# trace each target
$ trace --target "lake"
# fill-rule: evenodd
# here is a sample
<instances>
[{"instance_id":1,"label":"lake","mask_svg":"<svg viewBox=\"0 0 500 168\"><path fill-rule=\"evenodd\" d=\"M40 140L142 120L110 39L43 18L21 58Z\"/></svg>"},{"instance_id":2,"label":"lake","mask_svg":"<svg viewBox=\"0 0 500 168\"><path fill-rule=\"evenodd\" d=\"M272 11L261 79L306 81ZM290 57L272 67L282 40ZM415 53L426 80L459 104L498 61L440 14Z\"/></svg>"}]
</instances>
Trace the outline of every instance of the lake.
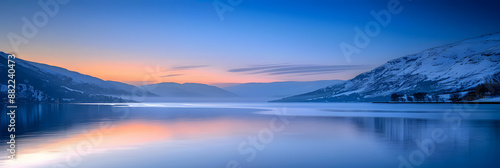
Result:
<instances>
[{"instance_id":1,"label":"lake","mask_svg":"<svg viewBox=\"0 0 500 168\"><path fill-rule=\"evenodd\" d=\"M490 104L385 104L359 103L164 103L119 103L115 104L46 104L24 105L18 107L16 126L17 161L8 160L6 156L0 160L2 167L50 167L54 168L75 167L87 168L104 167L192 167L215 168L237 167L248 168L284 167L291 168L316 167L351 167L355 168L374 167L421 167L425 168L444 167L495 167L500 157L500 105ZM6 155L8 136L7 128L8 120L7 115L1 115L2 130L1 134L3 142L1 146Z\"/></svg>"}]
</instances>

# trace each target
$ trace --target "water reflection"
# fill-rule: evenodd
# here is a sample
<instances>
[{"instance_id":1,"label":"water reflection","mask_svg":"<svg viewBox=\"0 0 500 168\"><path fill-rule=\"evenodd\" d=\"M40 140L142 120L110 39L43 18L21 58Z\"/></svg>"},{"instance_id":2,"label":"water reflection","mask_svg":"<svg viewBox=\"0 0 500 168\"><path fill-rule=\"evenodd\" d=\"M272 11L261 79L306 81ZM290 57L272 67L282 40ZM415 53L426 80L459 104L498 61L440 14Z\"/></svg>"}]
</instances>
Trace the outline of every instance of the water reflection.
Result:
<instances>
[{"instance_id":1,"label":"water reflection","mask_svg":"<svg viewBox=\"0 0 500 168\"><path fill-rule=\"evenodd\" d=\"M399 158L403 157L412 167L469 167L473 166L494 167L493 163L500 154L500 124L496 106L486 106L477 108L489 118L472 118L460 120L460 126L456 127L455 123L437 117L423 118L410 118L398 117L405 111L399 111L393 116L386 114L376 117L385 110L377 106L370 106L360 111L333 106L317 105L322 108L312 108L299 105L288 107L289 111L296 111L302 115L297 115L283 131L275 134L272 142L265 144L265 150L259 150L254 160L247 162L249 154L239 152L238 147L251 136L257 136L260 130L268 127L273 115L263 115L261 113L274 108L267 105L248 105L244 108L240 105L211 106L210 108L186 106L162 107L141 106L135 107L99 105L43 104L45 105L28 105L20 107L17 114L18 161L1 160L3 166L14 167L102 167L102 165L111 165L119 167L201 167L225 167L228 161L235 160L243 167L390 167L405 166ZM435 142L431 145L420 142L433 138L433 133L440 129L446 138L444 142ZM426 149L432 149L431 153L419 158L411 155L416 151L425 152ZM433 116L443 115L437 109L426 112ZM370 109L377 110L368 116L357 116L358 113L369 113ZM354 115L334 116L331 112L348 113ZM1 116L1 124L6 126L8 121L5 116ZM8 134L6 130L1 130L2 139L6 139ZM414 113L420 109L408 108L409 113ZM134 156L140 152L141 157Z\"/></svg>"},{"instance_id":2,"label":"water reflection","mask_svg":"<svg viewBox=\"0 0 500 168\"><path fill-rule=\"evenodd\" d=\"M38 164L42 164L58 160L69 159L84 156L95 152L100 153L110 150L131 149L157 142L166 141L170 139L195 138L200 138L206 136L212 136L227 135L233 133L235 129L239 124L234 121L222 120L217 120L213 121L207 121L195 122L189 121L169 123L165 123L154 121L131 121L121 122L114 124L105 124L101 123L92 127L95 127L89 131L83 130L81 134L78 134L67 137L50 140L46 143L28 144L17 154L19 156L15 162L7 162L7 166L20 167L28 167ZM25 142L34 140L29 138L24 140Z\"/></svg>"}]
</instances>

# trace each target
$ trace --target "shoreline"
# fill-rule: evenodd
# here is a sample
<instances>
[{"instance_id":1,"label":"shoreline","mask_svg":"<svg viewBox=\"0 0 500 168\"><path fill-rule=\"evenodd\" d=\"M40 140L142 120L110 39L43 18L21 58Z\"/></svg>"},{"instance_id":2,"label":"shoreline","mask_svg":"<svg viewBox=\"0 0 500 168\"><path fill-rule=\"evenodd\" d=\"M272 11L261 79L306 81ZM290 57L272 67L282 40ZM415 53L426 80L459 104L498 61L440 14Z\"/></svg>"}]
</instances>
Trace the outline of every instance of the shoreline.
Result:
<instances>
[{"instance_id":1,"label":"shoreline","mask_svg":"<svg viewBox=\"0 0 500 168\"><path fill-rule=\"evenodd\" d=\"M500 102L371 102L374 103L378 103L395 104L500 104Z\"/></svg>"}]
</instances>

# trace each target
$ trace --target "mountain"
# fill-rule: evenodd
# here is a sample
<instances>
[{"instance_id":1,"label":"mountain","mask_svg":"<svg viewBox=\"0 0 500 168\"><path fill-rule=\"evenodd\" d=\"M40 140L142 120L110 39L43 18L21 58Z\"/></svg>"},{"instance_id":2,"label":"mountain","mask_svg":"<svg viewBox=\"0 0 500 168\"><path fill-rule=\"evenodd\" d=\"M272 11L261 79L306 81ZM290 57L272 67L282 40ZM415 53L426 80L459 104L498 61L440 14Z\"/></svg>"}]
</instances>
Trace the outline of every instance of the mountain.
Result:
<instances>
[{"instance_id":1,"label":"mountain","mask_svg":"<svg viewBox=\"0 0 500 168\"><path fill-rule=\"evenodd\" d=\"M85 83L102 87L103 88L111 89L115 89L124 91L128 91L136 87L136 86L114 81L105 81L101 79L87 75L82 74L74 71L70 71L66 69L59 67L33 62L25 61L36 67L48 73L62 77L67 77L72 79L71 83L72 82L76 83L81 84Z\"/></svg>"},{"instance_id":2,"label":"mountain","mask_svg":"<svg viewBox=\"0 0 500 168\"><path fill-rule=\"evenodd\" d=\"M311 92L281 99L275 101L282 102L302 102L306 101L321 102L350 101L389 101L391 93L396 93L409 94L419 92L436 93L434 94L467 90L485 82L485 78L496 77L500 76L500 33L493 33L455 43L429 49L423 51L418 53L402 57L392 60L368 72L363 73L348 81L327 87Z\"/></svg>"},{"instance_id":3,"label":"mountain","mask_svg":"<svg viewBox=\"0 0 500 168\"><path fill-rule=\"evenodd\" d=\"M223 89L227 90L236 94L242 97L256 98L260 98L267 99L267 101L274 99L296 95L302 93L313 91L318 88L321 88L342 82L344 81L338 80L320 80L322 81L317 81L297 82L293 81L283 82L259 83L247 83L225 87Z\"/></svg>"},{"instance_id":4,"label":"mountain","mask_svg":"<svg viewBox=\"0 0 500 168\"><path fill-rule=\"evenodd\" d=\"M15 58L15 65L16 97L17 102L28 102L32 103L47 102L123 102L124 100L115 96L127 97L132 95L131 91L135 86L113 81L106 81L90 76L82 74L62 68L23 60L19 58ZM3 102L6 102L7 84L8 79L7 75L7 60L8 54L0 51L0 73L5 74L0 77L0 83ZM145 93L148 95L155 95L150 93Z\"/></svg>"},{"instance_id":5,"label":"mountain","mask_svg":"<svg viewBox=\"0 0 500 168\"><path fill-rule=\"evenodd\" d=\"M237 95L223 89L213 86L203 84L193 83L186 83L182 84L170 82L166 83L161 83L141 86L148 91L156 94L162 97L166 97L189 98L211 98L232 97L236 97Z\"/></svg>"}]
</instances>

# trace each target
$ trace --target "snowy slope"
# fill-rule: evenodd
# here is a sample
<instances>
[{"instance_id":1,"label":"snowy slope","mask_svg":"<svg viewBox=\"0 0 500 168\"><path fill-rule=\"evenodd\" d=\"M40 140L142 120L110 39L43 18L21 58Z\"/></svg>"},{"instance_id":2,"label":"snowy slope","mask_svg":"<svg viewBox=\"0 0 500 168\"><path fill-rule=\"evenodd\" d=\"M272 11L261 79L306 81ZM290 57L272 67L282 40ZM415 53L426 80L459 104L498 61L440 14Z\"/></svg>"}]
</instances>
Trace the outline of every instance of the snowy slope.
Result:
<instances>
[{"instance_id":1,"label":"snowy slope","mask_svg":"<svg viewBox=\"0 0 500 168\"><path fill-rule=\"evenodd\" d=\"M129 90L135 86L119 82L111 81L105 81L98 78L83 74L74 71L70 71L66 69L59 67L34 62L26 61L24 62L28 63L33 66L40 69L40 70L57 76L64 77L68 77L72 79L72 82L80 84L89 84L102 87L105 88L111 89L113 88L117 88L121 90Z\"/></svg>"},{"instance_id":2,"label":"snowy slope","mask_svg":"<svg viewBox=\"0 0 500 168\"><path fill-rule=\"evenodd\" d=\"M361 74L350 80L338 85L331 86L308 93L282 99L277 101L381 101L379 100L387 101L391 93L412 93L416 92L439 93L466 90L483 83L485 78L491 76L498 76L500 73L500 33L494 33L466 40L456 43L446 45L425 50L419 53L402 57L392 60L381 66L371 71Z\"/></svg>"},{"instance_id":3,"label":"snowy slope","mask_svg":"<svg viewBox=\"0 0 500 168\"><path fill-rule=\"evenodd\" d=\"M500 102L500 97L497 97L493 98L486 98L473 101L475 102Z\"/></svg>"},{"instance_id":4,"label":"snowy slope","mask_svg":"<svg viewBox=\"0 0 500 168\"><path fill-rule=\"evenodd\" d=\"M16 80L18 97L20 101L31 102L93 102L116 101L123 101L119 99L107 96L105 95L131 95L130 90L136 86L110 81L106 81L90 76L82 74L62 68L33 62L23 60L19 58L15 59L16 64L15 68L16 72ZM6 61L8 54L0 51L0 72L6 72L7 70ZM7 76L1 76L0 84L2 89L2 94L4 94L5 87L7 80Z\"/></svg>"}]
</instances>

